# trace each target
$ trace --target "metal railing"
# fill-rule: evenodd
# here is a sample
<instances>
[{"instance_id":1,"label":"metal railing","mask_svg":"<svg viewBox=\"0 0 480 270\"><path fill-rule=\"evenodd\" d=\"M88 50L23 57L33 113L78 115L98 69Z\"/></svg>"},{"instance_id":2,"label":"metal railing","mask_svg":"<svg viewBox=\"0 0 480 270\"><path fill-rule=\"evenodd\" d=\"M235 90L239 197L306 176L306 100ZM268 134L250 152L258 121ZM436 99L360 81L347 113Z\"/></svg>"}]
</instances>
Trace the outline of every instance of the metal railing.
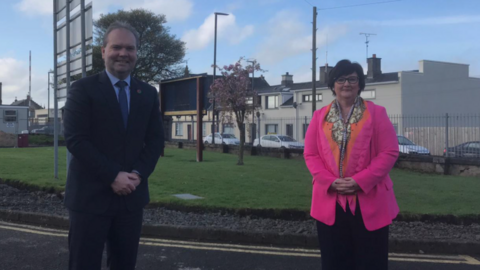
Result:
<instances>
[{"instance_id":1,"label":"metal railing","mask_svg":"<svg viewBox=\"0 0 480 270\"><path fill-rule=\"evenodd\" d=\"M480 158L480 114L462 114L456 115L447 114L443 115L388 115L391 121L399 138L400 152L407 154L428 154L438 156ZM277 134L289 136L300 142L304 141L306 131L311 120L311 117L301 117L297 118L260 118L259 128L261 136L268 134Z\"/></svg>"}]
</instances>

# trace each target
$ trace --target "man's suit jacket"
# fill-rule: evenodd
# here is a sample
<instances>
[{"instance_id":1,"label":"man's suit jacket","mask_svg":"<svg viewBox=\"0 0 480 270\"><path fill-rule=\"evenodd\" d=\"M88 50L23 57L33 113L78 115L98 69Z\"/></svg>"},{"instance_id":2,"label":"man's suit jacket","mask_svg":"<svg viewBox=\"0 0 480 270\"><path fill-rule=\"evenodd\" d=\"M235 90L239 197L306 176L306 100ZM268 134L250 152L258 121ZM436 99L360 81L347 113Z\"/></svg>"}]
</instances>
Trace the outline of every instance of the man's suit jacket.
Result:
<instances>
[{"instance_id":1,"label":"man's suit jacket","mask_svg":"<svg viewBox=\"0 0 480 270\"><path fill-rule=\"evenodd\" d=\"M393 167L399 155L398 139L384 107L376 105L372 102L367 102L369 111L371 116L365 124L357 138L350 154L349 163L345 173L345 177L352 177L362 189L357 193L361 212L367 230L371 231L379 229L390 224L397 215L399 210L393 190L393 183L389 176L389 172ZM313 189L311 211L312 217L328 225L333 225L335 221L335 212L337 197L337 192L328 191L332 183L339 178L339 170L325 134L322 130L322 125L327 112L327 106L315 112L306 133L304 153L306 164L313 177Z\"/></svg>"},{"instance_id":2,"label":"man's suit jacket","mask_svg":"<svg viewBox=\"0 0 480 270\"><path fill-rule=\"evenodd\" d=\"M131 172L135 170L141 174L142 180L139 186L131 194L124 196L128 209L134 211L142 209L149 201L148 178L154 170L164 145L164 132L160 114L158 93L155 88L131 77L130 94L130 106L127 129L125 129L117 96L109 78L105 71L95 75L78 80L72 85L68 95L64 113L64 132L67 148L73 156L68 171L65 196L65 204L67 208L74 211L98 214L105 212L116 195L112 190L111 185L120 171Z\"/></svg>"}]
</instances>

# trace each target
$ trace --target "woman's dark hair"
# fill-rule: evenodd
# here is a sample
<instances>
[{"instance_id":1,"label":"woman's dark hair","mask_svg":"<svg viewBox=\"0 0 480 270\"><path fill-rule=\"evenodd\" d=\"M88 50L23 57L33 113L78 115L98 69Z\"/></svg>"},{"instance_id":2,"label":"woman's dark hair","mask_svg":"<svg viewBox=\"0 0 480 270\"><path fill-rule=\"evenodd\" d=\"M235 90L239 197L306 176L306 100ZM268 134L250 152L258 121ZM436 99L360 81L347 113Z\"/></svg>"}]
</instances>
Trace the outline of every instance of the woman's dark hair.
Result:
<instances>
[{"instance_id":1,"label":"woman's dark hair","mask_svg":"<svg viewBox=\"0 0 480 270\"><path fill-rule=\"evenodd\" d=\"M335 82L339 77L349 75L355 72L359 79L358 83L359 87L358 95L364 90L365 86L365 77L362 66L356 62L352 62L349 60L345 59L338 62L333 69L329 72L328 77L328 86L335 96L334 86Z\"/></svg>"}]
</instances>

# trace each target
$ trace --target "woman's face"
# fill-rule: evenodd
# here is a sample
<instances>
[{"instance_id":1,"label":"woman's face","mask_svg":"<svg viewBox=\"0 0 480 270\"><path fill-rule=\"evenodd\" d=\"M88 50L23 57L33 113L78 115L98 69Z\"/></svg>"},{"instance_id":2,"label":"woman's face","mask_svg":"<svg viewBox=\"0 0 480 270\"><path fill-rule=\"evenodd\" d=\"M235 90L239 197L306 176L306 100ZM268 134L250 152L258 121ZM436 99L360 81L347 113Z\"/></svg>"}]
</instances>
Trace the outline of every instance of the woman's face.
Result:
<instances>
[{"instance_id":1,"label":"woman's face","mask_svg":"<svg viewBox=\"0 0 480 270\"><path fill-rule=\"evenodd\" d=\"M336 95L336 98L340 100L354 100L358 95L359 89L360 91L359 85L359 81L358 76L356 72L354 72L348 75L343 75L336 79L334 86L334 91Z\"/></svg>"}]
</instances>

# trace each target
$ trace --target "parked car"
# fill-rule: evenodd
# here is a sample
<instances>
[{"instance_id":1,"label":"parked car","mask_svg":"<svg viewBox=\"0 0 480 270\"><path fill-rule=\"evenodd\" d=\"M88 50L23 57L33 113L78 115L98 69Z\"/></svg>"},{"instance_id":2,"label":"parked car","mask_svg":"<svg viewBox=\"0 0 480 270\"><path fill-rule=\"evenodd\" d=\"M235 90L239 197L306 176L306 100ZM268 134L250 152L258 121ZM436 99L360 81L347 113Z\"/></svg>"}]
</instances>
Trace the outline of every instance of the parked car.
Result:
<instances>
[{"instance_id":1,"label":"parked car","mask_svg":"<svg viewBox=\"0 0 480 270\"><path fill-rule=\"evenodd\" d=\"M215 133L215 144L237 145L241 144L240 143L240 141L232 134L225 134ZM205 145L210 144L212 144L212 134L209 135L203 138L204 143Z\"/></svg>"},{"instance_id":2,"label":"parked car","mask_svg":"<svg viewBox=\"0 0 480 270\"><path fill-rule=\"evenodd\" d=\"M45 130L39 129L33 129L29 132L32 134L46 134Z\"/></svg>"},{"instance_id":3,"label":"parked car","mask_svg":"<svg viewBox=\"0 0 480 270\"><path fill-rule=\"evenodd\" d=\"M476 158L480 158L480 141L473 141L469 142L463 143L453 147L449 147L448 150L448 156L451 157L455 157ZM446 156L446 154L447 150L445 148L444 150L444 156Z\"/></svg>"},{"instance_id":4,"label":"parked car","mask_svg":"<svg viewBox=\"0 0 480 270\"><path fill-rule=\"evenodd\" d=\"M296 141L296 140L289 136L283 135L282 135L271 134L260 137L260 141L259 139L255 139L254 142L254 146L260 147L279 148L300 149L304 149L304 144Z\"/></svg>"},{"instance_id":5,"label":"parked car","mask_svg":"<svg viewBox=\"0 0 480 270\"><path fill-rule=\"evenodd\" d=\"M430 151L426 148L415 144L411 141L405 137L400 135L397 135L399 146L399 151L400 153L411 154L426 155L430 155Z\"/></svg>"},{"instance_id":6,"label":"parked car","mask_svg":"<svg viewBox=\"0 0 480 270\"><path fill-rule=\"evenodd\" d=\"M53 135L54 131L54 128L49 126L43 126L43 127L35 129L32 129L30 132L30 134L44 134Z\"/></svg>"},{"instance_id":7,"label":"parked car","mask_svg":"<svg viewBox=\"0 0 480 270\"><path fill-rule=\"evenodd\" d=\"M31 133L27 130L23 130L19 133L22 134L28 134Z\"/></svg>"}]
</instances>

